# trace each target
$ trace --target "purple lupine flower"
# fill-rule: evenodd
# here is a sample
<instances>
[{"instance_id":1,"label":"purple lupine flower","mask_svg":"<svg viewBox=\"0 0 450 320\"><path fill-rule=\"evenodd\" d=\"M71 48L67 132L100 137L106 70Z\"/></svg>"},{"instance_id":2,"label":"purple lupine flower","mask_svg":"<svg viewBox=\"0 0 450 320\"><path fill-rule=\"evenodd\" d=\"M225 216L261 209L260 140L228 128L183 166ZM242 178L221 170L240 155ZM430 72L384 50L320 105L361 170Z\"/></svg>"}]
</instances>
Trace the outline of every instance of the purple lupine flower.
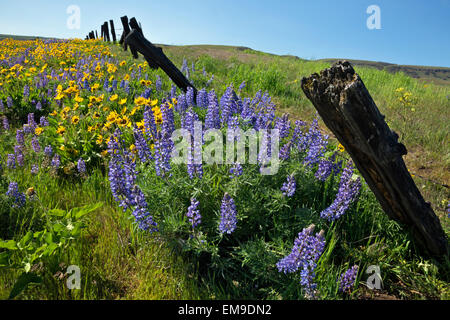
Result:
<instances>
[{"instance_id":1,"label":"purple lupine flower","mask_svg":"<svg viewBox=\"0 0 450 320\"><path fill-rule=\"evenodd\" d=\"M170 99L172 100L177 98L176 93L177 88L173 83L171 86L170 95Z\"/></svg>"},{"instance_id":2,"label":"purple lupine flower","mask_svg":"<svg viewBox=\"0 0 450 320\"><path fill-rule=\"evenodd\" d=\"M0 112L4 112L5 110L4 105L2 99L0 99Z\"/></svg>"},{"instance_id":3,"label":"purple lupine flower","mask_svg":"<svg viewBox=\"0 0 450 320\"><path fill-rule=\"evenodd\" d=\"M187 61L184 57L183 59L183 64L182 62L181 72L185 73L188 68L189 70Z\"/></svg>"},{"instance_id":4,"label":"purple lupine flower","mask_svg":"<svg viewBox=\"0 0 450 320\"><path fill-rule=\"evenodd\" d=\"M23 92L23 96L25 100L29 98L30 91L30 87L26 84L24 87Z\"/></svg>"},{"instance_id":5,"label":"purple lupine flower","mask_svg":"<svg viewBox=\"0 0 450 320\"><path fill-rule=\"evenodd\" d=\"M45 116L41 116L40 119L40 126L45 127L49 126L49 122L46 118Z\"/></svg>"},{"instance_id":6,"label":"purple lupine flower","mask_svg":"<svg viewBox=\"0 0 450 320\"><path fill-rule=\"evenodd\" d=\"M135 139L135 144L138 154L140 160L144 163L145 163L153 159L150 148L149 147L142 133L139 129L135 127L134 130L133 134Z\"/></svg>"},{"instance_id":7,"label":"purple lupine flower","mask_svg":"<svg viewBox=\"0 0 450 320\"><path fill-rule=\"evenodd\" d=\"M199 209L198 210L199 202L194 197L193 199L192 197L190 206L188 207L188 211L186 214L187 218L188 217L193 229L201 223L201 217Z\"/></svg>"},{"instance_id":8,"label":"purple lupine flower","mask_svg":"<svg viewBox=\"0 0 450 320\"><path fill-rule=\"evenodd\" d=\"M198 92L196 102L197 106L203 108L207 108L208 106L208 94L205 88L204 88L199 91Z\"/></svg>"},{"instance_id":9,"label":"purple lupine flower","mask_svg":"<svg viewBox=\"0 0 450 320\"><path fill-rule=\"evenodd\" d=\"M329 160L325 159L320 160L318 165L318 169L315 174L315 176L318 180L323 181L324 181L332 174L336 175L339 174L342 166L342 161L336 163L336 153L331 156Z\"/></svg>"},{"instance_id":10,"label":"purple lupine flower","mask_svg":"<svg viewBox=\"0 0 450 320\"><path fill-rule=\"evenodd\" d=\"M195 62L192 62L191 67L192 72L195 72Z\"/></svg>"},{"instance_id":11,"label":"purple lupine flower","mask_svg":"<svg viewBox=\"0 0 450 320\"><path fill-rule=\"evenodd\" d=\"M23 150L21 145L16 145L14 148L16 160L17 164L21 167L24 166L24 159Z\"/></svg>"},{"instance_id":12,"label":"purple lupine flower","mask_svg":"<svg viewBox=\"0 0 450 320\"><path fill-rule=\"evenodd\" d=\"M36 136L33 136L32 141L31 139L31 144L33 149L35 153L39 153L41 149L40 146L38 139Z\"/></svg>"},{"instance_id":13,"label":"purple lupine flower","mask_svg":"<svg viewBox=\"0 0 450 320\"><path fill-rule=\"evenodd\" d=\"M33 164L31 167L31 174L38 174L39 170L39 166L37 164Z\"/></svg>"},{"instance_id":14,"label":"purple lupine flower","mask_svg":"<svg viewBox=\"0 0 450 320\"><path fill-rule=\"evenodd\" d=\"M288 160L290 158L292 142L288 142L280 149L279 154L279 158L282 160Z\"/></svg>"},{"instance_id":15,"label":"purple lupine flower","mask_svg":"<svg viewBox=\"0 0 450 320\"><path fill-rule=\"evenodd\" d=\"M305 291L307 298L314 298L317 285L314 282L315 270L317 262L322 254L325 247L324 231L318 232L315 236L311 234L316 226L312 225L310 227L303 229L303 231L299 233L297 238L295 239L293 248L290 254L283 258L276 264L279 272L292 273L301 270L301 284Z\"/></svg>"},{"instance_id":16,"label":"purple lupine flower","mask_svg":"<svg viewBox=\"0 0 450 320\"><path fill-rule=\"evenodd\" d=\"M274 128L279 130L280 138L282 139L288 137L290 132L290 125L289 114L285 113L281 118L277 118L275 123Z\"/></svg>"},{"instance_id":17,"label":"purple lupine flower","mask_svg":"<svg viewBox=\"0 0 450 320\"><path fill-rule=\"evenodd\" d=\"M338 219L346 212L350 205L350 204L354 202L359 194L361 186L361 181L358 176L355 180L353 177L353 167L351 161L343 171L341 176L340 183L338 193L333 203L327 208L320 213L320 218L326 219L330 221L334 221Z\"/></svg>"},{"instance_id":18,"label":"purple lupine flower","mask_svg":"<svg viewBox=\"0 0 450 320\"><path fill-rule=\"evenodd\" d=\"M177 99L177 102L176 111L180 113L184 113L187 109L188 108L185 95L184 94L180 94Z\"/></svg>"},{"instance_id":19,"label":"purple lupine flower","mask_svg":"<svg viewBox=\"0 0 450 320\"><path fill-rule=\"evenodd\" d=\"M328 136L321 134L318 124L318 118L314 119L306 136L306 145L302 146L308 149L304 162L308 166L312 166L320 161L320 160L324 155L325 150L328 143Z\"/></svg>"},{"instance_id":20,"label":"purple lupine flower","mask_svg":"<svg viewBox=\"0 0 450 320\"><path fill-rule=\"evenodd\" d=\"M206 86L207 87L209 87L213 81L214 79L214 75L212 75L210 79L207 81Z\"/></svg>"},{"instance_id":21,"label":"purple lupine flower","mask_svg":"<svg viewBox=\"0 0 450 320\"><path fill-rule=\"evenodd\" d=\"M302 130L306 125L306 123L300 120L296 120L293 135L291 140L294 146L295 145L301 151L305 150L306 148L305 135Z\"/></svg>"},{"instance_id":22,"label":"purple lupine flower","mask_svg":"<svg viewBox=\"0 0 450 320\"><path fill-rule=\"evenodd\" d=\"M3 116L3 128L5 131L9 130L10 127L9 124L8 118L5 116Z\"/></svg>"},{"instance_id":23,"label":"purple lupine flower","mask_svg":"<svg viewBox=\"0 0 450 320\"><path fill-rule=\"evenodd\" d=\"M53 154L53 150L51 145L49 145L45 147L44 150L45 155L50 158L50 156L51 158Z\"/></svg>"},{"instance_id":24,"label":"purple lupine flower","mask_svg":"<svg viewBox=\"0 0 450 320\"><path fill-rule=\"evenodd\" d=\"M26 198L25 194L20 192L18 186L19 185L15 182L11 182L9 185L8 190L6 193L6 195L15 200L14 201L13 207L18 208L20 208L24 206L26 202Z\"/></svg>"},{"instance_id":25,"label":"purple lupine flower","mask_svg":"<svg viewBox=\"0 0 450 320\"><path fill-rule=\"evenodd\" d=\"M85 174L86 172L86 166L85 161L81 158L80 158L77 163L77 168L79 173L81 174Z\"/></svg>"},{"instance_id":26,"label":"purple lupine flower","mask_svg":"<svg viewBox=\"0 0 450 320\"><path fill-rule=\"evenodd\" d=\"M246 81L243 81L240 85L238 90L241 91L246 87Z\"/></svg>"},{"instance_id":27,"label":"purple lupine flower","mask_svg":"<svg viewBox=\"0 0 450 320\"><path fill-rule=\"evenodd\" d=\"M225 233L230 234L235 231L237 223L237 212L235 204L233 200L228 193L225 193L221 206L221 220L219 226L219 230L221 234Z\"/></svg>"},{"instance_id":28,"label":"purple lupine flower","mask_svg":"<svg viewBox=\"0 0 450 320\"><path fill-rule=\"evenodd\" d=\"M220 122L219 107L217 98L214 90L211 90L208 95L208 108L207 113L205 119L205 129L220 129Z\"/></svg>"},{"instance_id":29,"label":"purple lupine flower","mask_svg":"<svg viewBox=\"0 0 450 320\"><path fill-rule=\"evenodd\" d=\"M159 75L157 75L157 80L156 78L155 86L157 91L162 91L162 83L161 79Z\"/></svg>"},{"instance_id":30,"label":"purple lupine flower","mask_svg":"<svg viewBox=\"0 0 450 320\"><path fill-rule=\"evenodd\" d=\"M207 75L207 73L205 67L203 67L202 72L203 76L206 77Z\"/></svg>"},{"instance_id":31,"label":"purple lupine flower","mask_svg":"<svg viewBox=\"0 0 450 320\"><path fill-rule=\"evenodd\" d=\"M51 162L51 165L56 169L58 169L60 166L60 156L57 154L55 154Z\"/></svg>"},{"instance_id":32,"label":"purple lupine flower","mask_svg":"<svg viewBox=\"0 0 450 320\"><path fill-rule=\"evenodd\" d=\"M41 111L42 109L42 105L40 101L38 101L36 105L36 110Z\"/></svg>"},{"instance_id":33,"label":"purple lupine flower","mask_svg":"<svg viewBox=\"0 0 450 320\"><path fill-rule=\"evenodd\" d=\"M143 115L146 134L150 139L156 140L156 137L157 129L155 121L154 114L151 107L147 106L146 105L145 110Z\"/></svg>"},{"instance_id":34,"label":"purple lupine flower","mask_svg":"<svg viewBox=\"0 0 450 320\"><path fill-rule=\"evenodd\" d=\"M24 131L19 129L17 129L16 134L16 140L19 145L23 145L24 143Z\"/></svg>"},{"instance_id":35,"label":"purple lupine flower","mask_svg":"<svg viewBox=\"0 0 450 320\"><path fill-rule=\"evenodd\" d=\"M7 106L8 108L12 108L13 104L13 101L11 97L9 95L7 98Z\"/></svg>"},{"instance_id":36,"label":"purple lupine flower","mask_svg":"<svg viewBox=\"0 0 450 320\"><path fill-rule=\"evenodd\" d=\"M358 268L360 268L356 265L354 265L354 266L343 273L341 275L338 281L339 283L339 291L346 293L350 293L353 287L358 273Z\"/></svg>"},{"instance_id":37,"label":"purple lupine flower","mask_svg":"<svg viewBox=\"0 0 450 320\"><path fill-rule=\"evenodd\" d=\"M293 174L289 176L288 175L287 181L284 183L283 184L281 190L282 191L284 196L291 197L295 194L296 188L296 181Z\"/></svg>"},{"instance_id":38,"label":"purple lupine flower","mask_svg":"<svg viewBox=\"0 0 450 320\"><path fill-rule=\"evenodd\" d=\"M237 177L242 175L243 173L243 168L241 164L237 162L230 168L230 170L229 171L231 175L231 178Z\"/></svg>"},{"instance_id":39,"label":"purple lupine flower","mask_svg":"<svg viewBox=\"0 0 450 320\"><path fill-rule=\"evenodd\" d=\"M7 167L10 169L15 169L16 167L16 163L15 154L8 154L7 157Z\"/></svg>"},{"instance_id":40,"label":"purple lupine flower","mask_svg":"<svg viewBox=\"0 0 450 320\"><path fill-rule=\"evenodd\" d=\"M234 99L234 91L232 86L228 86L220 100L221 114L221 122L223 125L228 124L228 123L230 119L237 110L236 111L237 108L236 103Z\"/></svg>"},{"instance_id":41,"label":"purple lupine flower","mask_svg":"<svg viewBox=\"0 0 450 320\"><path fill-rule=\"evenodd\" d=\"M188 107L194 106L195 105L194 98L194 91L192 87L188 87L187 90L185 97L186 95L186 102Z\"/></svg>"}]
</instances>

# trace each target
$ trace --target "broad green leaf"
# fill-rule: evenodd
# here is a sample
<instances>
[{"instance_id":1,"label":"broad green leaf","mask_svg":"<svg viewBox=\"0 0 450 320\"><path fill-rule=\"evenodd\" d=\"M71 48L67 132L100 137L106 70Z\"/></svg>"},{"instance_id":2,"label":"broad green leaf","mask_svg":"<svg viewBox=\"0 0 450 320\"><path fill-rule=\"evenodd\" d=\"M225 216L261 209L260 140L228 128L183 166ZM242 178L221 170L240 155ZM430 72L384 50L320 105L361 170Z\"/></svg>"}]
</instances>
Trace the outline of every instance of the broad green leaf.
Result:
<instances>
[{"instance_id":1,"label":"broad green leaf","mask_svg":"<svg viewBox=\"0 0 450 320\"><path fill-rule=\"evenodd\" d=\"M62 217L66 214L66 211L59 209L52 209L47 212L47 215L51 216Z\"/></svg>"},{"instance_id":2,"label":"broad green leaf","mask_svg":"<svg viewBox=\"0 0 450 320\"><path fill-rule=\"evenodd\" d=\"M14 285L14 286L11 291L8 299L13 299L17 296L31 283L35 283L37 284L42 282L42 280L39 276L34 273L22 273L19 277Z\"/></svg>"},{"instance_id":3,"label":"broad green leaf","mask_svg":"<svg viewBox=\"0 0 450 320\"><path fill-rule=\"evenodd\" d=\"M17 243L13 240L10 240L6 241L0 241L0 248L6 249L9 250L15 250L20 249L17 247Z\"/></svg>"},{"instance_id":4,"label":"broad green leaf","mask_svg":"<svg viewBox=\"0 0 450 320\"><path fill-rule=\"evenodd\" d=\"M72 213L74 218L77 219L79 219L88 214L94 211L103 205L103 203L95 203L97 204L89 205L80 208L76 208L72 209Z\"/></svg>"}]
</instances>

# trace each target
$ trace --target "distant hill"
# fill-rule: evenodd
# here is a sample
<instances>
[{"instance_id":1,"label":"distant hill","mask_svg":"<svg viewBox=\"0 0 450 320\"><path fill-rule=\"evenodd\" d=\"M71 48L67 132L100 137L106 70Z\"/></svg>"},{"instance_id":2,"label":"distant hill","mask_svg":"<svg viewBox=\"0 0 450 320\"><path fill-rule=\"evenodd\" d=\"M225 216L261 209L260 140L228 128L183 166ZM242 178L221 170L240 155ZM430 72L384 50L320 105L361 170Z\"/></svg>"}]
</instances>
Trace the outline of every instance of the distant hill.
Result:
<instances>
[{"instance_id":1,"label":"distant hill","mask_svg":"<svg viewBox=\"0 0 450 320\"><path fill-rule=\"evenodd\" d=\"M403 72L410 77L443 85L450 85L450 68L442 67L422 66L400 65L383 62L375 62L371 61L359 60L345 59L357 66L371 67L380 70L385 70L391 73ZM343 59L321 59L317 61L333 62L339 60L345 60Z\"/></svg>"},{"instance_id":2,"label":"distant hill","mask_svg":"<svg viewBox=\"0 0 450 320\"><path fill-rule=\"evenodd\" d=\"M11 38L17 40L27 40L44 39L51 39L47 37L31 36L26 36L14 35L10 35L0 34L0 40L2 40L6 38Z\"/></svg>"},{"instance_id":3,"label":"distant hill","mask_svg":"<svg viewBox=\"0 0 450 320\"><path fill-rule=\"evenodd\" d=\"M394 64L383 62L378 62L362 60L344 59L335 59L330 58L326 59L320 59L314 61L322 61L332 63L338 60L349 60L353 65L374 68L392 73L402 72L411 77L424 81L442 85L450 85L450 68L444 67L421 66L401 65ZM248 54L255 54L265 56L275 56L277 55L254 50L248 47L236 46L214 45L196 45L178 46L159 44L157 44L163 47L169 47L173 48L177 47L182 50L187 49L191 51L204 51L211 55L224 58L230 55L230 51L236 51ZM11 38L19 40L50 39L45 37L31 36L5 35L0 34L0 40L7 38ZM296 56L288 55L282 55L282 57L292 58L304 60Z\"/></svg>"}]
</instances>

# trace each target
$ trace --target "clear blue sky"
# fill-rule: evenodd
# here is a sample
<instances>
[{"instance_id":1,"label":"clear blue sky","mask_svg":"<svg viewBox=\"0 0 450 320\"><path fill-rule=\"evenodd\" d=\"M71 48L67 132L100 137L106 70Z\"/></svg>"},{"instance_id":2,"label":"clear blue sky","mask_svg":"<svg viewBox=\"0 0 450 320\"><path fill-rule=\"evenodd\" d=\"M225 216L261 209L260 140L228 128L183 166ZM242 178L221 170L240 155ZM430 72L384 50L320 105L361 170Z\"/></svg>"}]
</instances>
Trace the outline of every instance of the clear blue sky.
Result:
<instances>
[{"instance_id":1,"label":"clear blue sky","mask_svg":"<svg viewBox=\"0 0 450 320\"><path fill-rule=\"evenodd\" d=\"M91 30L100 27L101 23L112 18L117 26L121 26L120 16L136 17L142 24L145 36L154 43L175 44L217 44L246 46L254 49L277 54L290 54L309 59L332 58L361 59L413 65L450 66L450 0L279 0L150 0L145 1L129 0L72 0L68 1L62 0L0 0L0 33L9 34L72 38L76 37L83 38ZM381 30L369 30L365 24L369 15L365 10L371 5L378 5L381 10ZM79 30L67 29L67 7L72 4L79 6L81 13L81 26Z\"/></svg>"}]
</instances>

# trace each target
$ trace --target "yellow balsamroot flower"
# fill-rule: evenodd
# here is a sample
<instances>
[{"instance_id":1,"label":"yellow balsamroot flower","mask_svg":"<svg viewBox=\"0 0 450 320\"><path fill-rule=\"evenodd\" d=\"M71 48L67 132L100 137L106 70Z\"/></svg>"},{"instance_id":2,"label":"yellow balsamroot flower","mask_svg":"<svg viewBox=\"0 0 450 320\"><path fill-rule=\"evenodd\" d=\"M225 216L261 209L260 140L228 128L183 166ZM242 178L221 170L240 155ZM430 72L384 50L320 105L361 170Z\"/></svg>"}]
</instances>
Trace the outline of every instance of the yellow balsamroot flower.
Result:
<instances>
[{"instance_id":1,"label":"yellow balsamroot flower","mask_svg":"<svg viewBox=\"0 0 450 320\"><path fill-rule=\"evenodd\" d=\"M150 86L152 83L152 81L148 80L144 80L144 79L140 81L141 85L146 86Z\"/></svg>"},{"instance_id":2,"label":"yellow balsamroot flower","mask_svg":"<svg viewBox=\"0 0 450 320\"><path fill-rule=\"evenodd\" d=\"M103 142L103 136L99 134L97 137L96 144L101 145Z\"/></svg>"},{"instance_id":3,"label":"yellow balsamroot flower","mask_svg":"<svg viewBox=\"0 0 450 320\"><path fill-rule=\"evenodd\" d=\"M120 126L123 127L131 127L131 122L129 118L125 115L122 118L122 119L119 118L116 123Z\"/></svg>"},{"instance_id":4,"label":"yellow balsamroot flower","mask_svg":"<svg viewBox=\"0 0 450 320\"><path fill-rule=\"evenodd\" d=\"M345 147L341 144L339 142L338 149L339 151L343 153L345 151Z\"/></svg>"},{"instance_id":5,"label":"yellow balsamroot flower","mask_svg":"<svg viewBox=\"0 0 450 320\"><path fill-rule=\"evenodd\" d=\"M140 110L141 107L137 106L139 107L134 107L130 113L131 117L132 116L139 110Z\"/></svg>"},{"instance_id":6,"label":"yellow balsamroot flower","mask_svg":"<svg viewBox=\"0 0 450 320\"><path fill-rule=\"evenodd\" d=\"M106 157L108 153L108 150L105 150L101 152L101 156L104 157Z\"/></svg>"},{"instance_id":7,"label":"yellow balsamroot flower","mask_svg":"<svg viewBox=\"0 0 450 320\"><path fill-rule=\"evenodd\" d=\"M143 119L142 121L138 122L136 122L136 125L139 130L144 130L145 128L145 123Z\"/></svg>"},{"instance_id":8,"label":"yellow balsamroot flower","mask_svg":"<svg viewBox=\"0 0 450 320\"><path fill-rule=\"evenodd\" d=\"M127 101L127 99L125 98L123 99L121 99L118 104L121 105L125 104Z\"/></svg>"},{"instance_id":9,"label":"yellow balsamroot flower","mask_svg":"<svg viewBox=\"0 0 450 320\"><path fill-rule=\"evenodd\" d=\"M103 127L102 130L106 132L107 131L109 130L113 123L111 122L106 122Z\"/></svg>"},{"instance_id":10,"label":"yellow balsamroot flower","mask_svg":"<svg viewBox=\"0 0 450 320\"><path fill-rule=\"evenodd\" d=\"M84 102L83 101L84 99L78 95L76 95L73 100L78 103Z\"/></svg>"},{"instance_id":11,"label":"yellow balsamroot flower","mask_svg":"<svg viewBox=\"0 0 450 320\"><path fill-rule=\"evenodd\" d=\"M125 65L126 65L126 61L122 61L119 65L121 67Z\"/></svg>"},{"instance_id":12,"label":"yellow balsamroot flower","mask_svg":"<svg viewBox=\"0 0 450 320\"><path fill-rule=\"evenodd\" d=\"M130 80L130 75L128 74L126 74L123 79L123 80L127 81Z\"/></svg>"},{"instance_id":13,"label":"yellow balsamroot flower","mask_svg":"<svg viewBox=\"0 0 450 320\"><path fill-rule=\"evenodd\" d=\"M117 67L113 64L108 64L107 71L107 72L111 74L111 73L115 73L117 71Z\"/></svg>"},{"instance_id":14,"label":"yellow balsamroot flower","mask_svg":"<svg viewBox=\"0 0 450 320\"><path fill-rule=\"evenodd\" d=\"M63 126L59 126L56 132L58 134L62 136L66 131L66 130Z\"/></svg>"},{"instance_id":15,"label":"yellow balsamroot flower","mask_svg":"<svg viewBox=\"0 0 450 320\"><path fill-rule=\"evenodd\" d=\"M117 100L118 99L118 95L116 94L115 94L111 96L109 100L112 101L112 102Z\"/></svg>"},{"instance_id":16,"label":"yellow balsamroot flower","mask_svg":"<svg viewBox=\"0 0 450 320\"><path fill-rule=\"evenodd\" d=\"M51 113L50 112L50 116L55 116L59 113L55 110Z\"/></svg>"},{"instance_id":17,"label":"yellow balsamroot flower","mask_svg":"<svg viewBox=\"0 0 450 320\"><path fill-rule=\"evenodd\" d=\"M395 91L399 93L404 91L405 89L402 87L398 88L395 90Z\"/></svg>"},{"instance_id":18,"label":"yellow balsamroot flower","mask_svg":"<svg viewBox=\"0 0 450 320\"><path fill-rule=\"evenodd\" d=\"M88 131L89 133L95 130L95 127L93 126L88 126Z\"/></svg>"},{"instance_id":19,"label":"yellow balsamroot flower","mask_svg":"<svg viewBox=\"0 0 450 320\"><path fill-rule=\"evenodd\" d=\"M96 72L99 72L101 70L101 66L99 65L97 65L95 69Z\"/></svg>"},{"instance_id":20,"label":"yellow balsamroot flower","mask_svg":"<svg viewBox=\"0 0 450 320\"><path fill-rule=\"evenodd\" d=\"M122 115L126 114L127 110L127 107L124 107L121 112L121 116Z\"/></svg>"},{"instance_id":21,"label":"yellow balsamroot flower","mask_svg":"<svg viewBox=\"0 0 450 320\"><path fill-rule=\"evenodd\" d=\"M80 119L80 117L78 116L73 116L71 120L74 125L75 123L75 125L79 123Z\"/></svg>"},{"instance_id":22,"label":"yellow balsamroot flower","mask_svg":"<svg viewBox=\"0 0 450 320\"><path fill-rule=\"evenodd\" d=\"M94 112L93 117L95 119L99 119L100 118L100 114L98 112Z\"/></svg>"},{"instance_id":23,"label":"yellow balsamroot flower","mask_svg":"<svg viewBox=\"0 0 450 320\"><path fill-rule=\"evenodd\" d=\"M130 149L130 150L132 153L136 153L136 146L133 144L132 144L129 149Z\"/></svg>"},{"instance_id":24,"label":"yellow balsamroot flower","mask_svg":"<svg viewBox=\"0 0 450 320\"><path fill-rule=\"evenodd\" d=\"M62 93L58 93L56 97L53 99L58 100L60 100L64 98L66 96Z\"/></svg>"},{"instance_id":25,"label":"yellow balsamroot flower","mask_svg":"<svg viewBox=\"0 0 450 320\"><path fill-rule=\"evenodd\" d=\"M111 123L114 123L119 117L116 111L112 111L107 117L107 121Z\"/></svg>"},{"instance_id":26,"label":"yellow balsamroot flower","mask_svg":"<svg viewBox=\"0 0 450 320\"><path fill-rule=\"evenodd\" d=\"M99 89L100 87L101 86L97 83L95 83L91 88L91 92L93 92Z\"/></svg>"},{"instance_id":27,"label":"yellow balsamroot flower","mask_svg":"<svg viewBox=\"0 0 450 320\"><path fill-rule=\"evenodd\" d=\"M148 100L143 97L139 97L135 99L134 102L136 105L140 106L148 104Z\"/></svg>"},{"instance_id":28,"label":"yellow balsamroot flower","mask_svg":"<svg viewBox=\"0 0 450 320\"><path fill-rule=\"evenodd\" d=\"M41 127L36 127L35 130L35 134L38 136L42 134L43 130L43 128Z\"/></svg>"}]
</instances>

